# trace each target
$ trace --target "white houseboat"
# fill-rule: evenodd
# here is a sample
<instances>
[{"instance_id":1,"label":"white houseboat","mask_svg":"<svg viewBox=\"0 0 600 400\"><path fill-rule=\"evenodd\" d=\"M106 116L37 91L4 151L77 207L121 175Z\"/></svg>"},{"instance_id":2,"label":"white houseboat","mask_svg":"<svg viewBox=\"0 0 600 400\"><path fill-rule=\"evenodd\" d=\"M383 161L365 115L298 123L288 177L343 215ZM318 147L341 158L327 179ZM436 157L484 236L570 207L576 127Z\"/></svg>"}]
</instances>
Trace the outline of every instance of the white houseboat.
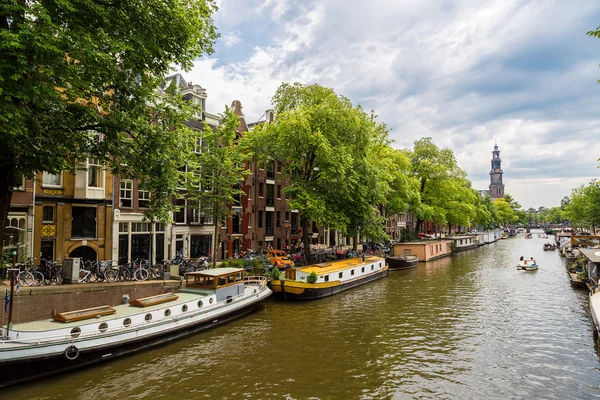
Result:
<instances>
[{"instance_id":1,"label":"white houseboat","mask_svg":"<svg viewBox=\"0 0 600 400\"><path fill-rule=\"evenodd\" d=\"M475 240L475 236L467 235L462 236L447 236L445 239L452 241L452 253L456 253L472 249L477 247L477 241Z\"/></svg>"},{"instance_id":2,"label":"white houseboat","mask_svg":"<svg viewBox=\"0 0 600 400\"><path fill-rule=\"evenodd\" d=\"M589 299L590 313L592 317L594 325L594 339L597 341L600 336L600 289L599 285L600 279L600 249L580 249L580 253L583 255L585 264L583 269L587 272L588 282L590 289Z\"/></svg>"},{"instance_id":3,"label":"white houseboat","mask_svg":"<svg viewBox=\"0 0 600 400\"><path fill-rule=\"evenodd\" d=\"M99 307L61 313L50 319L19 324L10 328L3 326L0 344L0 387L108 360L152 346L169 342L189 334L224 323L248 313L272 293L264 277L244 277L243 268L217 268L210 270L190 273L185 276L186 286L177 292L130 301L125 305Z\"/></svg>"}]
</instances>

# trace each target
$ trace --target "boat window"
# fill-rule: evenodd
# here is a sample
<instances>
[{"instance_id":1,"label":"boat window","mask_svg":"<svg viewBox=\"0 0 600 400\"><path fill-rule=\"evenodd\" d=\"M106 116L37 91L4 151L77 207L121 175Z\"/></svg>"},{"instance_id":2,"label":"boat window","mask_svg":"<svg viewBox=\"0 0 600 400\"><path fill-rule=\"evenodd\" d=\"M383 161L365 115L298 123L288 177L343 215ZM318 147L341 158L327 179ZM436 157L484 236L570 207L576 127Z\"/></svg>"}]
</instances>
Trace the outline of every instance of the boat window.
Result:
<instances>
[{"instance_id":1,"label":"boat window","mask_svg":"<svg viewBox=\"0 0 600 400\"><path fill-rule=\"evenodd\" d=\"M205 277L203 276L196 276L195 279L195 285L199 286L200 287L205 287Z\"/></svg>"},{"instance_id":2,"label":"boat window","mask_svg":"<svg viewBox=\"0 0 600 400\"><path fill-rule=\"evenodd\" d=\"M379 268L382 268L382 264L381 261L379 264Z\"/></svg>"},{"instance_id":3,"label":"boat window","mask_svg":"<svg viewBox=\"0 0 600 400\"><path fill-rule=\"evenodd\" d=\"M98 330L102 333L106 332L108 328L108 326L106 322L104 322L100 324Z\"/></svg>"},{"instance_id":4,"label":"boat window","mask_svg":"<svg viewBox=\"0 0 600 400\"><path fill-rule=\"evenodd\" d=\"M339 275L340 280L343 276L343 274L341 271L339 274Z\"/></svg>"},{"instance_id":5,"label":"boat window","mask_svg":"<svg viewBox=\"0 0 600 400\"><path fill-rule=\"evenodd\" d=\"M218 279L218 283L217 286L222 286L226 285L227 281L225 276L220 276L216 279Z\"/></svg>"},{"instance_id":6,"label":"boat window","mask_svg":"<svg viewBox=\"0 0 600 400\"><path fill-rule=\"evenodd\" d=\"M205 287L209 288L213 288L215 283L215 278L213 277L206 277L206 283Z\"/></svg>"},{"instance_id":7,"label":"boat window","mask_svg":"<svg viewBox=\"0 0 600 400\"><path fill-rule=\"evenodd\" d=\"M147 321L147 322L152 320L152 314L149 313L145 315L145 321Z\"/></svg>"},{"instance_id":8,"label":"boat window","mask_svg":"<svg viewBox=\"0 0 600 400\"><path fill-rule=\"evenodd\" d=\"M241 282L239 281L243 281L243 274L242 272L238 272L236 275L236 281Z\"/></svg>"},{"instance_id":9,"label":"boat window","mask_svg":"<svg viewBox=\"0 0 600 400\"><path fill-rule=\"evenodd\" d=\"M365 268L363 266L361 269L361 273L364 273L365 272Z\"/></svg>"},{"instance_id":10,"label":"boat window","mask_svg":"<svg viewBox=\"0 0 600 400\"><path fill-rule=\"evenodd\" d=\"M183 305L182 308L182 312L186 312L188 311L188 307L187 305Z\"/></svg>"},{"instance_id":11,"label":"boat window","mask_svg":"<svg viewBox=\"0 0 600 400\"><path fill-rule=\"evenodd\" d=\"M212 305L213 301L213 298L212 297L209 299L209 303L211 303Z\"/></svg>"},{"instance_id":12,"label":"boat window","mask_svg":"<svg viewBox=\"0 0 600 400\"><path fill-rule=\"evenodd\" d=\"M123 324L125 327L129 327L131 324L131 319L129 318L127 318L123 320Z\"/></svg>"},{"instance_id":13,"label":"boat window","mask_svg":"<svg viewBox=\"0 0 600 400\"><path fill-rule=\"evenodd\" d=\"M202 300L199 300L197 304L198 308L202 308L203 304Z\"/></svg>"},{"instance_id":14,"label":"boat window","mask_svg":"<svg viewBox=\"0 0 600 400\"><path fill-rule=\"evenodd\" d=\"M373 263L371 266L371 270L374 270L374 266Z\"/></svg>"},{"instance_id":15,"label":"boat window","mask_svg":"<svg viewBox=\"0 0 600 400\"><path fill-rule=\"evenodd\" d=\"M167 317L169 317L171 315L171 311L170 309L166 309L164 312L164 316Z\"/></svg>"},{"instance_id":16,"label":"boat window","mask_svg":"<svg viewBox=\"0 0 600 400\"><path fill-rule=\"evenodd\" d=\"M236 275L234 274L228 276L228 284L232 284L236 282Z\"/></svg>"},{"instance_id":17,"label":"boat window","mask_svg":"<svg viewBox=\"0 0 600 400\"><path fill-rule=\"evenodd\" d=\"M329 281L329 275L325 275L324 277L324 281L327 282Z\"/></svg>"},{"instance_id":18,"label":"boat window","mask_svg":"<svg viewBox=\"0 0 600 400\"><path fill-rule=\"evenodd\" d=\"M353 270L351 270L351 275L352 277L355 273L355 271Z\"/></svg>"},{"instance_id":19,"label":"boat window","mask_svg":"<svg viewBox=\"0 0 600 400\"><path fill-rule=\"evenodd\" d=\"M70 334L72 338L76 338L80 336L81 330L79 327L75 327L71 330Z\"/></svg>"}]
</instances>

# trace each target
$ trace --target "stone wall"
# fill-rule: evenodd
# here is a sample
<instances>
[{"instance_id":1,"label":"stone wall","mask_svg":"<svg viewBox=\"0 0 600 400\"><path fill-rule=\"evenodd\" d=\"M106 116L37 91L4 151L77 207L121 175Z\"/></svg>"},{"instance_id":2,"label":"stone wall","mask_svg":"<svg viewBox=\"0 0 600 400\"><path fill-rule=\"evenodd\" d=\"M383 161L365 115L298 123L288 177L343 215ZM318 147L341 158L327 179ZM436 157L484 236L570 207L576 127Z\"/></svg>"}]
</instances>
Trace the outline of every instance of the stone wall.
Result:
<instances>
[{"instance_id":1,"label":"stone wall","mask_svg":"<svg viewBox=\"0 0 600 400\"><path fill-rule=\"evenodd\" d=\"M172 280L164 281L127 282L119 283L97 283L33 287L22 287L18 294L14 294L13 314L12 323L15 324L32 321L52 318L52 316L61 312L72 311L106 305L115 306L123 303L123 298L126 294L131 300L160 294L177 290L180 285L180 281ZM6 325L8 320L8 310L4 313L3 300L0 313L2 326ZM0 286L3 297L6 287L10 291L9 286Z\"/></svg>"}]
</instances>

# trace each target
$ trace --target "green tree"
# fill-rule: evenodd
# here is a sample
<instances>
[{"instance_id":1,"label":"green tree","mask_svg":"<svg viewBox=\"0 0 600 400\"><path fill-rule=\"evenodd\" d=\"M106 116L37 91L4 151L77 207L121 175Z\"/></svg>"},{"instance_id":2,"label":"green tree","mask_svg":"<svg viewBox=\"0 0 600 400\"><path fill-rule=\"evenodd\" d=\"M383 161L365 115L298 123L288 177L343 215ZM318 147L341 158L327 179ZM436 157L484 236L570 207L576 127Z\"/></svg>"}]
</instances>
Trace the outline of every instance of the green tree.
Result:
<instances>
[{"instance_id":1,"label":"green tree","mask_svg":"<svg viewBox=\"0 0 600 400\"><path fill-rule=\"evenodd\" d=\"M462 179L466 177L466 173L459 167L452 151L448 148L440 149L433 143L431 138L423 138L414 142L414 149L405 151L411 160L411 171L413 175L419 182L420 203L412 205L410 210L417 218L417 231L423 230L423 222L426 220L445 225L447 221L446 216L448 208L443 205L452 197L452 193L458 185L452 183L452 179Z\"/></svg>"},{"instance_id":2,"label":"green tree","mask_svg":"<svg viewBox=\"0 0 600 400\"><path fill-rule=\"evenodd\" d=\"M212 0L185 0L103 1L64 0L60 1L5 2L0 13L0 110L0 215L0 221L6 219L14 185L21 175L32 176L36 172L46 171L54 173L75 169L78 162L90 156L100 159L117 173L146 178L142 186L153 193L153 206L158 208L154 215L166 219L169 194L177 187L177 167L184 163L194 140L193 134L182 124L195 113L174 90L159 91L159 84L174 64L189 68L196 57L212 52L212 46L218 35L211 18L217 7ZM4 232L4 224L0 225L0 238Z\"/></svg>"},{"instance_id":3,"label":"green tree","mask_svg":"<svg viewBox=\"0 0 600 400\"><path fill-rule=\"evenodd\" d=\"M204 214L211 214L214 223L213 244L213 268L216 267L216 253L219 246L219 233L223 222L231 212L231 205L239 205L238 197L244 193L239 185L250 172L245 166L250 157L250 153L239 143L239 138L236 130L239 125L238 116L227 106L225 110L220 116L220 124L215 131L206 124L201 135L202 144L200 153L195 160L188 165L187 198L197 202L200 211Z\"/></svg>"},{"instance_id":4,"label":"green tree","mask_svg":"<svg viewBox=\"0 0 600 400\"><path fill-rule=\"evenodd\" d=\"M372 212L373 203L368 206L367 188L376 183L364 181L373 178L360 175L368 169L361 162L371 148L372 140L385 138L387 130L358 107L353 107L349 99L338 95L332 90L316 84L312 85L291 84L283 83L272 98L277 117L273 123L259 126L246 135L248 145L259 158L271 158L286 166L283 173L290 185L283 190L289 199L290 208L300 211L305 257L310 260L310 248L308 234L308 222L312 221L319 225L347 231L352 220L356 221ZM348 211L349 203L358 208L352 215Z\"/></svg>"},{"instance_id":5,"label":"green tree","mask_svg":"<svg viewBox=\"0 0 600 400\"><path fill-rule=\"evenodd\" d=\"M505 198L499 198L494 200L494 205L497 211L498 215L499 222L504 225L512 224L518 220L518 216L509 203Z\"/></svg>"}]
</instances>

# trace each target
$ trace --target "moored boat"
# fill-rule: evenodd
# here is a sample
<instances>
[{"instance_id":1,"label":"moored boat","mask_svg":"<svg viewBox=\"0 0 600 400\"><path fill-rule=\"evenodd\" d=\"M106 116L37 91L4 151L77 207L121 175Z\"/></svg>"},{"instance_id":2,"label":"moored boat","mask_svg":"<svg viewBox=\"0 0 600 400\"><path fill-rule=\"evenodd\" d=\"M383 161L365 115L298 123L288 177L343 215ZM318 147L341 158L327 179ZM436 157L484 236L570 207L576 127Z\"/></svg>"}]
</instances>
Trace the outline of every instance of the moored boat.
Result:
<instances>
[{"instance_id":1,"label":"moored boat","mask_svg":"<svg viewBox=\"0 0 600 400\"><path fill-rule=\"evenodd\" d=\"M416 255L408 254L405 254L397 256L389 256L385 258L385 262L386 262L390 270L399 270L413 268L418 266L419 259Z\"/></svg>"},{"instance_id":2,"label":"moored boat","mask_svg":"<svg viewBox=\"0 0 600 400\"><path fill-rule=\"evenodd\" d=\"M0 366L3 372L0 386L14 384L108 360L143 349L175 340L192 333L222 324L250 312L272 293L264 277L244 277L243 268L218 268L186 274L186 287L178 291L176 295L169 294L134 300L129 305L105 306L71 312L60 313L58 318L29 322L10 327L3 327L0 343Z\"/></svg>"},{"instance_id":3,"label":"moored boat","mask_svg":"<svg viewBox=\"0 0 600 400\"><path fill-rule=\"evenodd\" d=\"M276 297L288 300L307 300L320 298L332 295L340 292L387 276L389 269L384 258L371 256L372 257L346 259L304 267L285 270L285 278L271 280L271 287Z\"/></svg>"},{"instance_id":4,"label":"moored boat","mask_svg":"<svg viewBox=\"0 0 600 400\"><path fill-rule=\"evenodd\" d=\"M592 317L594 325L594 338L597 342L600 335L600 289L599 285L600 277L600 250L596 249L580 249L581 253L584 258L583 260L585 269L590 287L589 301L590 313Z\"/></svg>"},{"instance_id":5,"label":"moored boat","mask_svg":"<svg viewBox=\"0 0 600 400\"><path fill-rule=\"evenodd\" d=\"M475 236L463 235L465 236L447 236L445 239L452 241L452 253L456 253L476 248L478 243L475 240Z\"/></svg>"}]
</instances>

